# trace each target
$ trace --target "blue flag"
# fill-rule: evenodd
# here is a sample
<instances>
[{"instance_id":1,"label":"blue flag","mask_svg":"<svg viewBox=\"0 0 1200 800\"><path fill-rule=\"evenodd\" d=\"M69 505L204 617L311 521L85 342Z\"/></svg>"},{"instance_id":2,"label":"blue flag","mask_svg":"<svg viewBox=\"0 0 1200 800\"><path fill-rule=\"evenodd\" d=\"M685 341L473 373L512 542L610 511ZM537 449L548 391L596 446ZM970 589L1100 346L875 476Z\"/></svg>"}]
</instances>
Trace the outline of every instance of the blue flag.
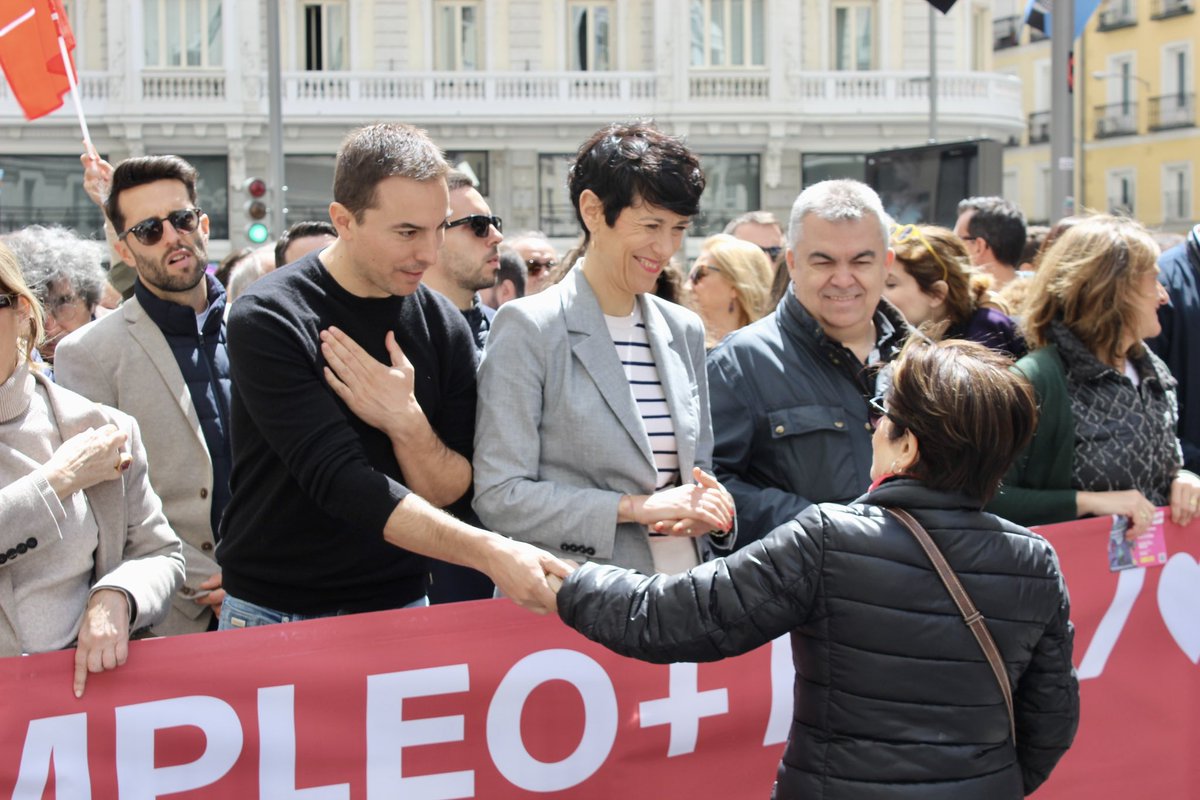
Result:
<instances>
[{"instance_id":1,"label":"blue flag","mask_svg":"<svg viewBox=\"0 0 1200 800\"><path fill-rule=\"evenodd\" d=\"M1046 36L1050 36L1052 32L1052 12L1053 0L1028 0L1024 15L1025 24L1043 32ZM1075 0L1075 22L1073 40L1081 36L1090 19L1100 4L1101 0Z\"/></svg>"}]
</instances>

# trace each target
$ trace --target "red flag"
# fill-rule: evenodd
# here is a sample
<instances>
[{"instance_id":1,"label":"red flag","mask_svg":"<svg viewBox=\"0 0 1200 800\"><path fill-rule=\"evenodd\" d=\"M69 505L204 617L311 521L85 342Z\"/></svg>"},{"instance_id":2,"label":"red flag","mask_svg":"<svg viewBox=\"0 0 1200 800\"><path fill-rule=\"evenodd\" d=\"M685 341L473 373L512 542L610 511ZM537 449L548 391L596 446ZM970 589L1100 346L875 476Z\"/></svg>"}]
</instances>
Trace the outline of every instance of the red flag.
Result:
<instances>
[{"instance_id":1,"label":"red flag","mask_svg":"<svg viewBox=\"0 0 1200 800\"><path fill-rule=\"evenodd\" d=\"M68 56L75 46L75 41L60 0L0 0L0 62L12 92L28 119L36 119L61 107L64 95L70 90L66 69L74 70L74 64L64 65L59 45L59 35L63 37Z\"/></svg>"}]
</instances>

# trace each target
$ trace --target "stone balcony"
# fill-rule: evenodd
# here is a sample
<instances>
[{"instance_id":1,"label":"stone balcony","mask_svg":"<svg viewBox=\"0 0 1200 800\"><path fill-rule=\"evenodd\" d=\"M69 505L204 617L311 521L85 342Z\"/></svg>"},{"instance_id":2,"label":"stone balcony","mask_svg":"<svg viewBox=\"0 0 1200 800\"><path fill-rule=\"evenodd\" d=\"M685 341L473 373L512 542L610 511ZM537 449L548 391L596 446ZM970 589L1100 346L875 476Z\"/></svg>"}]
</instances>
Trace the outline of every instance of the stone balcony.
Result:
<instances>
[{"instance_id":1,"label":"stone balcony","mask_svg":"<svg viewBox=\"0 0 1200 800\"><path fill-rule=\"evenodd\" d=\"M803 72L771 73L765 70L694 70L685 73L577 72L296 72L283 74L283 111L288 124L334 122L348 125L371 119L401 119L422 123L465 123L522 124L650 117L696 123L751 119L822 124L858 120L879 124L916 122L928 116L928 77L918 72ZM98 122L174 119L176 123L201 123L219 118L265 123L267 111L266 78L263 74L236 75L222 70L147 70L132 76L87 71L80 74L81 98L87 117ZM994 73L944 73L938 80L939 117L1018 131L1025 127L1019 79ZM0 83L0 122L11 125L23 118L5 83ZM69 103L41 124L72 125L74 115Z\"/></svg>"}]
</instances>

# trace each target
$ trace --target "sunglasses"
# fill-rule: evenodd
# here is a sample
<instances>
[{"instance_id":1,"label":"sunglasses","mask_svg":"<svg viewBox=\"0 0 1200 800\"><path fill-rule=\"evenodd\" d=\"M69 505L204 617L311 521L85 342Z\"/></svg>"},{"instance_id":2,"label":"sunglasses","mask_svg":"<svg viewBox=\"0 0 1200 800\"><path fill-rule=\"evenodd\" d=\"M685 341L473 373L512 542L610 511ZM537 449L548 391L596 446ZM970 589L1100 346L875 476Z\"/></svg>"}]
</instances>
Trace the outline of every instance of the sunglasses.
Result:
<instances>
[{"instance_id":1,"label":"sunglasses","mask_svg":"<svg viewBox=\"0 0 1200 800\"><path fill-rule=\"evenodd\" d=\"M918 226L913 224L893 225L890 229L892 242L897 244L906 242L915 238L924 246L943 270L943 281L948 281L948 268L945 262L923 234Z\"/></svg>"},{"instance_id":2,"label":"sunglasses","mask_svg":"<svg viewBox=\"0 0 1200 800\"><path fill-rule=\"evenodd\" d=\"M689 281L693 283L698 283L706 277L710 271L718 273L723 272L720 268L709 265L700 265L694 267L688 276Z\"/></svg>"},{"instance_id":3,"label":"sunglasses","mask_svg":"<svg viewBox=\"0 0 1200 800\"><path fill-rule=\"evenodd\" d=\"M153 246L160 241L164 232L163 223L168 221L179 234L193 233L198 228L203 212L198 208L188 208L174 211L164 217L146 219L130 227L118 235L118 239L124 239L131 233L142 245Z\"/></svg>"},{"instance_id":4,"label":"sunglasses","mask_svg":"<svg viewBox=\"0 0 1200 800\"><path fill-rule=\"evenodd\" d=\"M901 419L887 409L885 404L886 400L882 397L875 397L868 399L868 403L870 411L869 416L869 421L873 429L877 430L884 417L891 419L894 424L904 429L911 427Z\"/></svg>"},{"instance_id":5,"label":"sunglasses","mask_svg":"<svg viewBox=\"0 0 1200 800\"><path fill-rule=\"evenodd\" d=\"M0 293L0 310L7 308L13 307L16 305L18 296L14 294L4 294Z\"/></svg>"},{"instance_id":6,"label":"sunglasses","mask_svg":"<svg viewBox=\"0 0 1200 800\"><path fill-rule=\"evenodd\" d=\"M528 275L537 276L543 272L552 269L560 263L554 259L550 259L543 261L539 261L532 259L527 259L525 262L527 267Z\"/></svg>"},{"instance_id":7,"label":"sunglasses","mask_svg":"<svg viewBox=\"0 0 1200 800\"><path fill-rule=\"evenodd\" d=\"M500 217L474 214L447 223L445 228L449 229L463 225L469 225L475 236L479 238L486 238L489 233L489 227L495 227L496 231L502 233L502 221Z\"/></svg>"},{"instance_id":8,"label":"sunglasses","mask_svg":"<svg viewBox=\"0 0 1200 800\"><path fill-rule=\"evenodd\" d=\"M762 250L773 262L777 260L783 251L782 246L770 246L772 247L759 246Z\"/></svg>"}]
</instances>

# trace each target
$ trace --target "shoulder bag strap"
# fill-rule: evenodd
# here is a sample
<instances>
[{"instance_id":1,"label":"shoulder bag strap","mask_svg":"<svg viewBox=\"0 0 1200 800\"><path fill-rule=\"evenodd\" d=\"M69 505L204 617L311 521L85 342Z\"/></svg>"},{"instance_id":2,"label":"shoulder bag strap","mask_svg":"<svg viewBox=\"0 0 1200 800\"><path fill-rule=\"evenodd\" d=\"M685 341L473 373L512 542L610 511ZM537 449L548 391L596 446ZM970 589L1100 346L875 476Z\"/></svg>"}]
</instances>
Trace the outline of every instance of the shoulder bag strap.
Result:
<instances>
[{"instance_id":1,"label":"shoulder bag strap","mask_svg":"<svg viewBox=\"0 0 1200 800\"><path fill-rule=\"evenodd\" d=\"M1015 718L1011 689L1001 656L982 614L978 611L953 570L927 532L915 518L903 509L887 507L885 509L909 531L922 547L961 613L965 623L974 635L988 662L1001 689L1007 709L1010 723L1010 732L1016 745Z\"/></svg>"}]
</instances>

